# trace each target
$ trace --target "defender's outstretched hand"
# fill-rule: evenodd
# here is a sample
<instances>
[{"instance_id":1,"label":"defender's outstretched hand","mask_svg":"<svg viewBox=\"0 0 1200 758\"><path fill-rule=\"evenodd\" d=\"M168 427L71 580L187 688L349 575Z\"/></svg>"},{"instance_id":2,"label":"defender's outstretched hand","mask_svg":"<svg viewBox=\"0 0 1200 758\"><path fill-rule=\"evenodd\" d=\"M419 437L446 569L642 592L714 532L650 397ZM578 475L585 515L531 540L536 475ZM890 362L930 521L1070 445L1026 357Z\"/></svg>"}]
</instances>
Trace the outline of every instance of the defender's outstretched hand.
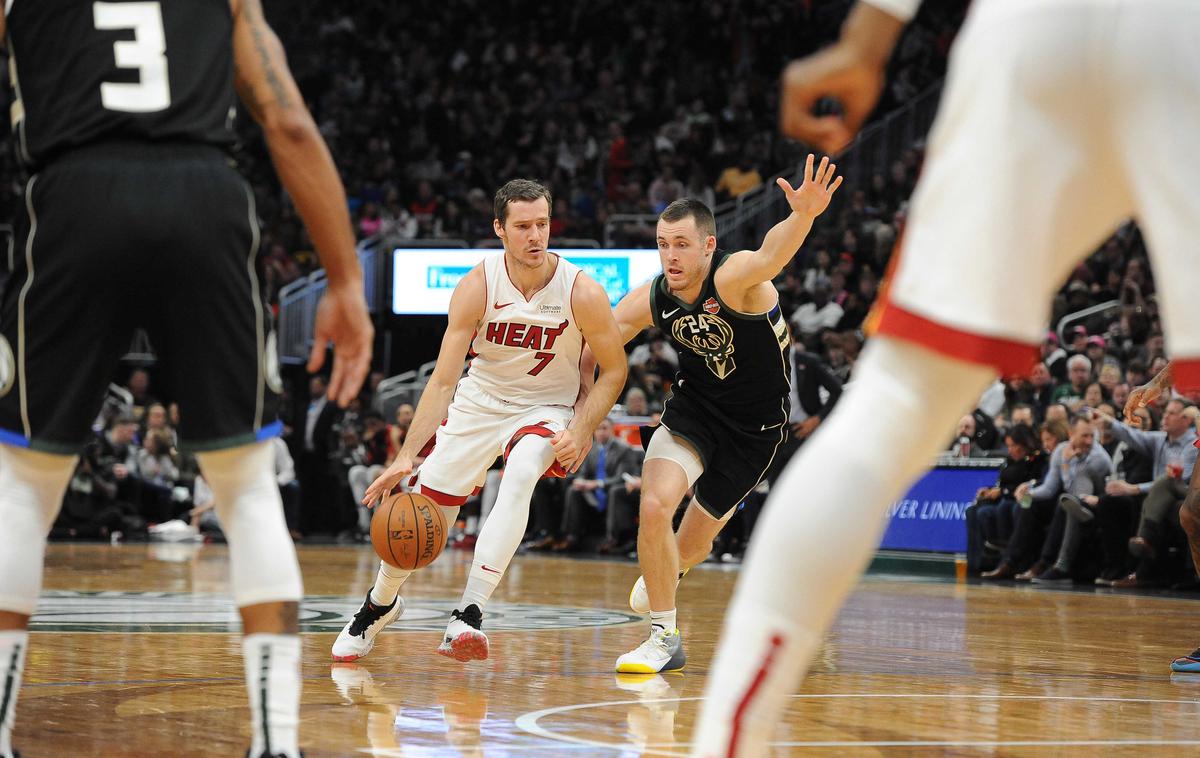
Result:
<instances>
[{"instance_id":1,"label":"defender's outstretched hand","mask_svg":"<svg viewBox=\"0 0 1200 758\"><path fill-rule=\"evenodd\" d=\"M827 156L823 158L814 172L815 156L810 153L806 160L803 183L797 188L793 189L789 182L781 177L777 179L777 184L784 192L789 205L794 212L814 218L822 213L828 207L833 195L841 184L843 177L839 176L835 178L836 164L831 164Z\"/></svg>"}]
</instances>

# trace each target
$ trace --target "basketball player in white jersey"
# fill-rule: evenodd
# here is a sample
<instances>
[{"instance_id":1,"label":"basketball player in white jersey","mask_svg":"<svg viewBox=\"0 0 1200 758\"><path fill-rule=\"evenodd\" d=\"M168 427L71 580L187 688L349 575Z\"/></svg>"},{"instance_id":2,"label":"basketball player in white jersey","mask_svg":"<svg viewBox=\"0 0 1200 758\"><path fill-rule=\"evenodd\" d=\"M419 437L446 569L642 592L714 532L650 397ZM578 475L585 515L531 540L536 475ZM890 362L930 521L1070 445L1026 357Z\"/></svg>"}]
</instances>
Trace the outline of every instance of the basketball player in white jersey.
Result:
<instances>
[{"instance_id":1,"label":"basketball player in white jersey","mask_svg":"<svg viewBox=\"0 0 1200 758\"><path fill-rule=\"evenodd\" d=\"M1195 249L1200 227L1200 14L1189 0L976 0L953 49L946 87L906 229L870 323L875 333L855 368L854 381L834 412L780 477L757 526L727 618L691 749L699 756L760 756L824 634L879 541L887 508L928 465L950 427L999 373L1025 373L1034 364L1053 294L1073 267L1130 215L1142 226L1158 276L1160 308L1175 352L1174 379L1185 391L1200 386L1200 324L1190 306L1200 285ZM782 124L787 134L832 152L844 148L877 101L891 49L920 0L860 0L845 23L840 42L788 67L783 79ZM828 95L842 101L842 116L813 116L813 103Z\"/></svg>"},{"instance_id":2,"label":"basketball player in white jersey","mask_svg":"<svg viewBox=\"0 0 1200 758\"><path fill-rule=\"evenodd\" d=\"M627 367L623 345L604 289L580 269L547 249L552 201L548 189L534 182L517 178L496 193L494 228L505 249L473 268L456 287L436 367L422 395L406 440L394 462L368 489L363 503L373 504L413 472L413 460L437 431L433 450L420 466L415 489L444 507L447 523L454 523L460 506L483 485L488 467L503 454L506 466L495 505L480 534L461 607L455 611L438 652L461 661L488 658L488 639L481 629L483 608L502 577L524 534L533 487L543 475L563 476L577 468L587 452L594 429L608 413L625 382ZM411 573L381 562L377 579L364 604L333 644L333 659L347 662L367 655L380 631L405 610L397 591ZM575 407L580 394L580 360L584 341L597 356L600 372L592 392ZM467 376L459 380L464 355L473 355Z\"/></svg>"}]
</instances>

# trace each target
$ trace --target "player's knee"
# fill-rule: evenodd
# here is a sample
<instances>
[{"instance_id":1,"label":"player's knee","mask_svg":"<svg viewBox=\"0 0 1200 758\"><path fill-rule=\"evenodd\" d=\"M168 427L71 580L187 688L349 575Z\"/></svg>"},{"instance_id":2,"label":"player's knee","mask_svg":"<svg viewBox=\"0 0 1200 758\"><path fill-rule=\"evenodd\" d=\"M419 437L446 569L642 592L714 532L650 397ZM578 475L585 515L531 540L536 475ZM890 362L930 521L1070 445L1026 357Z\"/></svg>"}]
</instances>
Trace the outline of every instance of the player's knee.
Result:
<instances>
[{"instance_id":1,"label":"player's knee","mask_svg":"<svg viewBox=\"0 0 1200 758\"><path fill-rule=\"evenodd\" d=\"M670 502L659 494L648 491L643 493L640 503L640 515L642 524L646 525L661 526L664 522L669 526L674 514L677 503Z\"/></svg>"},{"instance_id":2,"label":"player's knee","mask_svg":"<svg viewBox=\"0 0 1200 758\"><path fill-rule=\"evenodd\" d=\"M0 610L23 616L32 614L36 606L41 583L42 567L47 533L56 515L68 480L74 467L74 457L50 455L0 445L0 532Z\"/></svg>"},{"instance_id":3,"label":"player's knee","mask_svg":"<svg viewBox=\"0 0 1200 758\"><path fill-rule=\"evenodd\" d=\"M299 568L283 514L281 497L273 475L273 452L268 442L200 455L201 468L213 491L215 509L229 543L231 566L231 583L236 604L240 607L258 603L299 600L303 596Z\"/></svg>"}]
</instances>

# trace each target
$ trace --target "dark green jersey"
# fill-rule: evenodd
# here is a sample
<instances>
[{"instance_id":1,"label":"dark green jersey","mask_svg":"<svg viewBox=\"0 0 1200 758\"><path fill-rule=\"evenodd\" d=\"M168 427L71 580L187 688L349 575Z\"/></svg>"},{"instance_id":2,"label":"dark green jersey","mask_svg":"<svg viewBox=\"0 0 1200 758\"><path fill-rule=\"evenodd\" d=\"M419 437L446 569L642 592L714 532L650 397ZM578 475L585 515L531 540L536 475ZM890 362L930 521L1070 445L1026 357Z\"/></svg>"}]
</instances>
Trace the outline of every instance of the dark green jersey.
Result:
<instances>
[{"instance_id":1,"label":"dark green jersey","mask_svg":"<svg viewBox=\"0 0 1200 758\"><path fill-rule=\"evenodd\" d=\"M233 143L232 121L234 110L231 9L228 0L163 0L159 2L94 2L90 0L9 0L6 24L12 94L11 116L18 156L33 172L71 148L104 141L188 142L227 146Z\"/></svg>"},{"instance_id":2,"label":"dark green jersey","mask_svg":"<svg viewBox=\"0 0 1200 758\"><path fill-rule=\"evenodd\" d=\"M750 431L764 431L782 426L788 420L790 335L778 304L765 314L742 314L727 306L716 292L714 274L727 257L728 253L717 253L699 296L693 304L686 303L671 294L664 275L657 276L651 287L651 306L655 325L670 339L679 356L679 367L673 392L685 394L725 423Z\"/></svg>"}]
</instances>

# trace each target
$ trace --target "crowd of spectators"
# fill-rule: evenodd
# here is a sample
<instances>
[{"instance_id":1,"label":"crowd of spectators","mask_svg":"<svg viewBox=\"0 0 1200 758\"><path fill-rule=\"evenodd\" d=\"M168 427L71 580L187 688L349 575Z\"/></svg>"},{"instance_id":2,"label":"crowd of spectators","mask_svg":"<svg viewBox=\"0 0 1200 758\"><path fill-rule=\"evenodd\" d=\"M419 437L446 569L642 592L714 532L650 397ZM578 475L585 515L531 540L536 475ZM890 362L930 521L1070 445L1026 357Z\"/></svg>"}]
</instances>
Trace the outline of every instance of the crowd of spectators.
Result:
<instances>
[{"instance_id":1,"label":"crowd of spectators","mask_svg":"<svg viewBox=\"0 0 1200 758\"><path fill-rule=\"evenodd\" d=\"M831 39L851 2L634 2L550 3L519 15L512 4L457 0L434 7L412 7L376 0L347 5L266 0L267 15L283 39L297 80L343 174L358 235L477 240L491 237L491 189L514 174L544 179L555 191L554 237L599 237L605 220L618 213L652 213L685 193L714 205L761 185L766 175L795 163L802 149L776 136L776 80L784 62ZM1101 303L1115 303L1046 336L1041 361L1029 378L996 383L948 441L948 455L1002 455L1010 463L972 511L972 568L1033 579L1086 578L1140 584L1191 574L1162 563L1180 555L1173 517L1191 462L1176 452L1193 431L1196 412L1185 398L1167 399L1138 414L1137 428L1117 421L1130 390L1153 376L1167 360L1145 245L1135 225L1128 223L1075 270L1053 301L1051 322ZM819 400L794 398L795 444L811 433L852 373L864 339L861 328L894 245L923 156L918 142L846 196L818 225L776 285L806 372L821 376ZM153 401L148 371L132 371L124 394L107 405L73 479L56 530L61 535L137 534L153 524L179 519L215 531L210 499L193 459L176 446L177 409ZM292 532L361 539L370 517L357 504L366 485L402 445L413 408L405 405L382 414L376 373L358 402L345 412L324 403L318 378L295 427L277 447L277 473ZM589 461L573 480L539 485L527 547L628 553L635 533L641 454L620 423L601 426ZM310 243L275 178L258 132L242 117L237 157L257 192L264 230L261 264L271 292L316 267ZM941 75L964 4L929 1L899 47L880 112L909 99ZM666 398L679 358L661 334L649 332L631 347L630 380L616 418L653 419ZM9 148L1 160L12 181L0 185L0 212L18 210L19 174ZM476 517L461 530L467 539L487 510L486 487Z\"/></svg>"},{"instance_id":2,"label":"crowd of spectators","mask_svg":"<svg viewBox=\"0 0 1200 758\"><path fill-rule=\"evenodd\" d=\"M1039 361L1029 377L996 382L983 396L973 413L963 418L947 450L950 455L976 457L992 455L1007 458L997 487L982 490L968 513L968 570L988 580L1012 579L1047 584L1086 582L1119 588L1195 584L1195 572L1178 515L1196 457L1196 398L1168 393L1124 421L1124 407L1131 391L1155 376L1168 362L1144 243L1134 223L1124 226L1073 272L1054 302L1054 315L1083 314L1066 320L1063 340L1054 330L1045 336ZM1036 432L1041 444L1032 444Z\"/></svg>"},{"instance_id":3,"label":"crowd of spectators","mask_svg":"<svg viewBox=\"0 0 1200 758\"><path fill-rule=\"evenodd\" d=\"M554 237L600 239L605 220L616 213L652 213L685 192L715 204L760 185L765 178L797 162L802 148L778 138L777 78L785 62L832 40L852 0L818 2L637 0L529 4L459 0L431 5L365 0L351 4L295 0L265 0L265 14L284 44L293 73L343 176L357 233L361 238L383 233L399 238L492 239L491 198L496 187L516 175L545 181L555 194ZM260 133L244 111L239 114L237 159L254 186L264 227L261 262L269 295L318 266L311 244L275 176ZM881 113L938 80L966 4L958 0L929 0L898 50ZM0 214L19 212L20 172L7 143L0 164L10 182L0 183Z\"/></svg>"}]
</instances>

